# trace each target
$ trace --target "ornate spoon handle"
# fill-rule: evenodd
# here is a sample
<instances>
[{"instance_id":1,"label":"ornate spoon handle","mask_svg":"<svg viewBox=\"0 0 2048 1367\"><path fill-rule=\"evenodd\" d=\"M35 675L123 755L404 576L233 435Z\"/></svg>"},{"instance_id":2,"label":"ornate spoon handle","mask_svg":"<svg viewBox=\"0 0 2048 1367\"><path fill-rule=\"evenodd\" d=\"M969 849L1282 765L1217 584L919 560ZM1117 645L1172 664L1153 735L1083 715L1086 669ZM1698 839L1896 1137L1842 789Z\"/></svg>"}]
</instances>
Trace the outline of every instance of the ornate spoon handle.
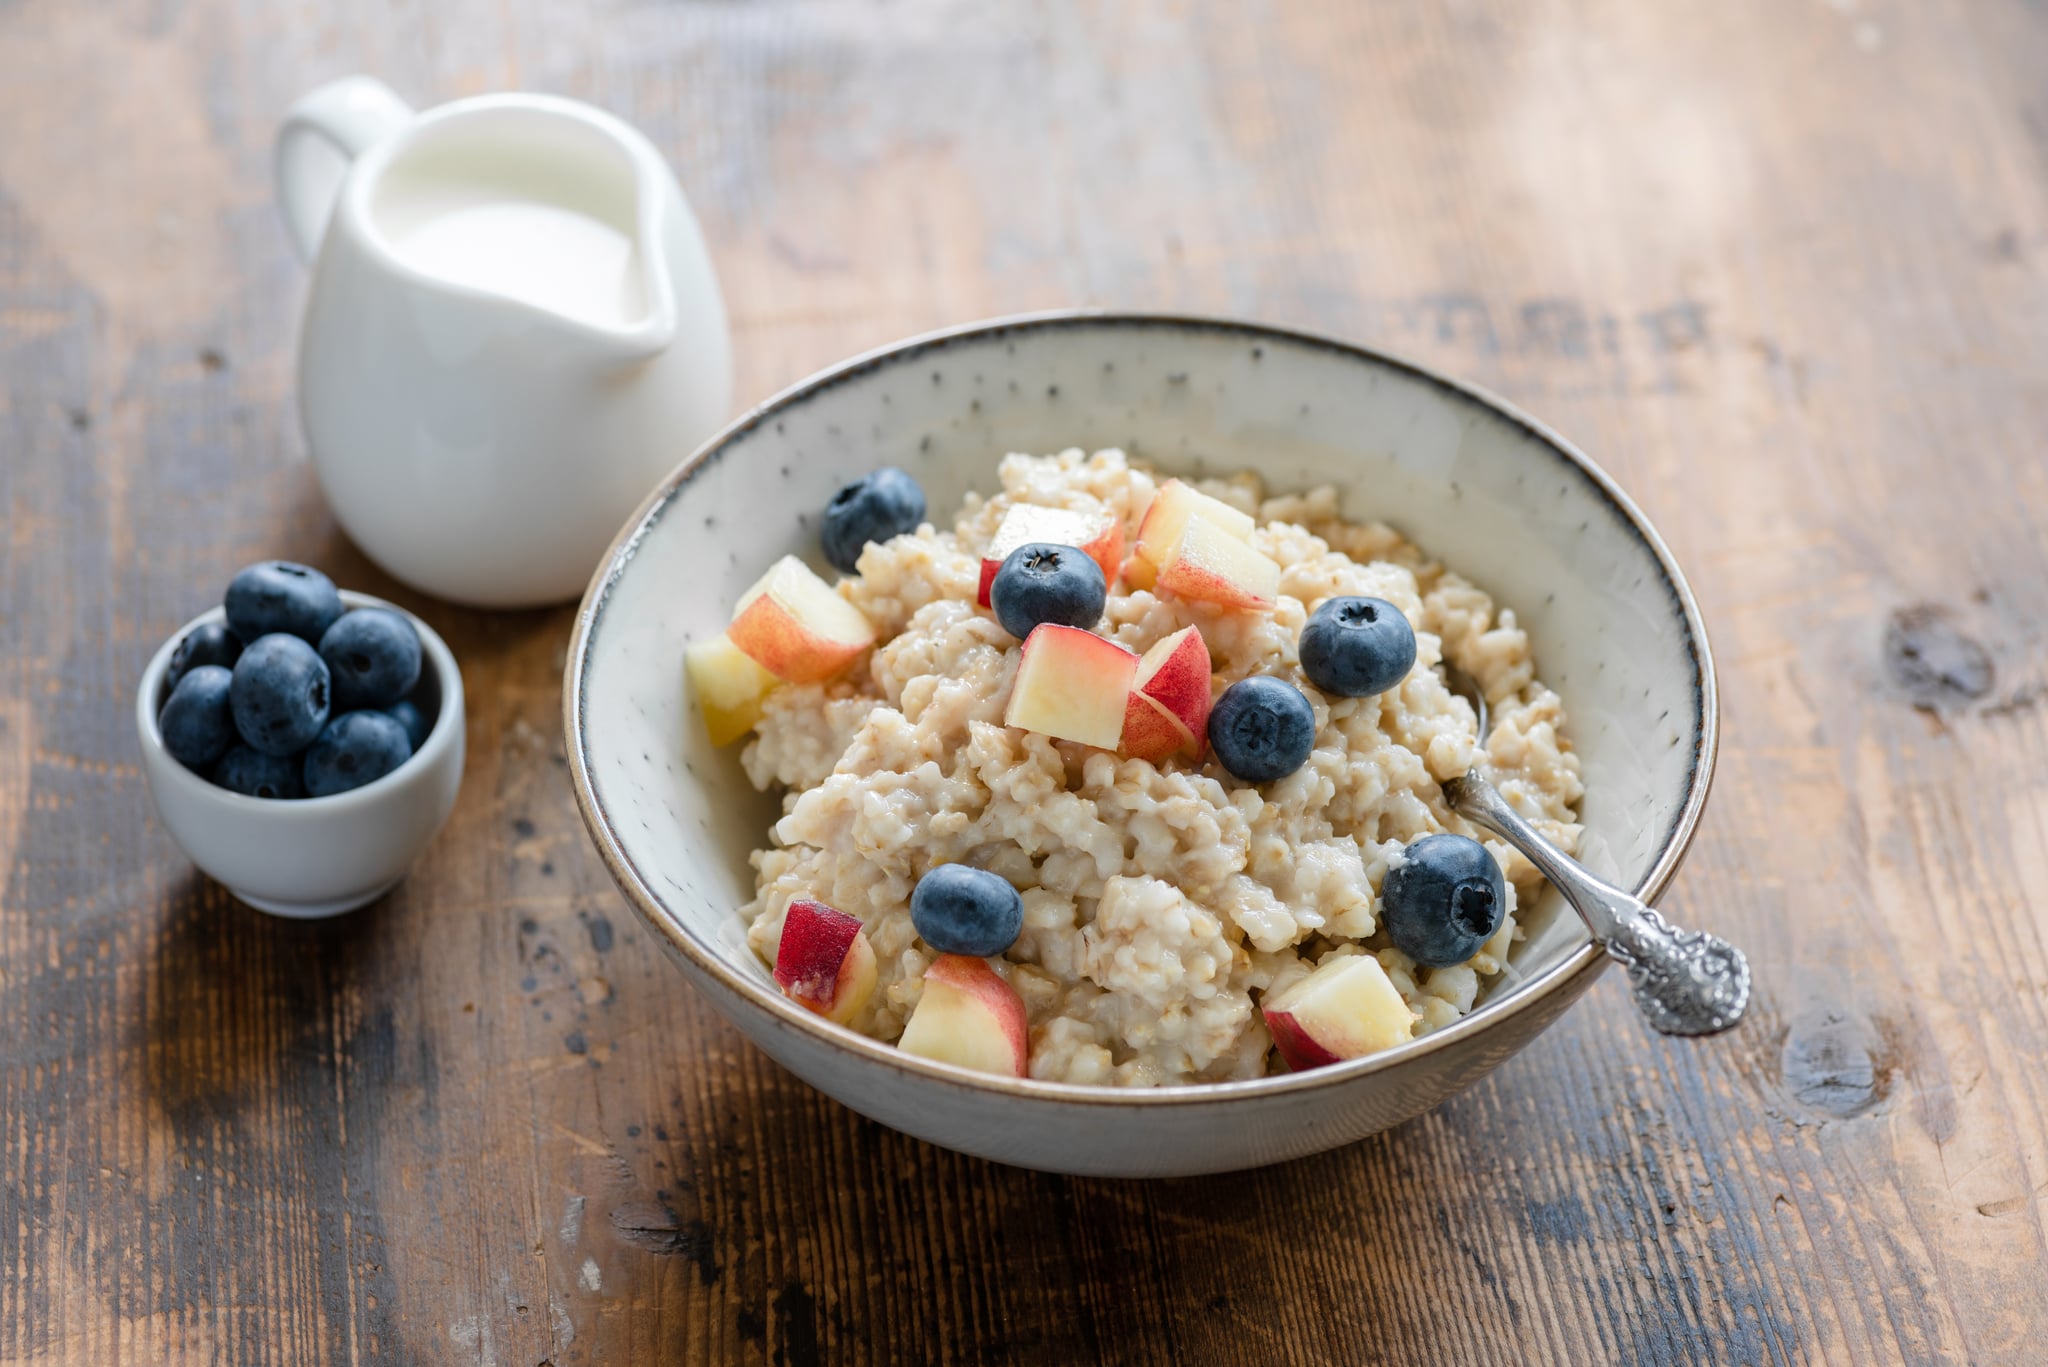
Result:
<instances>
[{"instance_id":1,"label":"ornate spoon handle","mask_svg":"<svg viewBox=\"0 0 2048 1367\"><path fill-rule=\"evenodd\" d=\"M1692 1036L1714 1034L1735 1025L1741 1018L1750 998L1750 971L1743 953L1716 935L1676 928L1638 898L1597 878L1554 846L1523 819L1482 774L1475 770L1444 785L1447 798L1456 812L1501 837L1520 851L1563 893L1607 953L1627 969L1638 1006L1654 1028L1665 1034Z\"/></svg>"}]
</instances>

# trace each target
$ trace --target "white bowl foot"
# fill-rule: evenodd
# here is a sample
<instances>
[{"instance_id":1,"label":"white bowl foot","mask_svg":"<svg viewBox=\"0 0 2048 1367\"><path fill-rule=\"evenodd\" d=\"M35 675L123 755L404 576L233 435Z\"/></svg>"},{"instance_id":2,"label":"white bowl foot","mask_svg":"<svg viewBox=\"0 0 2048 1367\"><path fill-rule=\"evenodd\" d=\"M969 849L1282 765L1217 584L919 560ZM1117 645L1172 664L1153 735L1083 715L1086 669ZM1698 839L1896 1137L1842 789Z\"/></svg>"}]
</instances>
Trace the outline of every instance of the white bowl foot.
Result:
<instances>
[{"instance_id":1,"label":"white bowl foot","mask_svg":"<svg viewBox=\"0 0 2048 1367\"><path fill-rule=\"evenodd\" d=\"M262 912L281 917L295 919L317 919L330 917L360 908L382 896L402 880L395 879L383 885L365 892L330 901L290 902L256 896L242 890L229 888L235 897Z\"/></svg>"}]
</instances>

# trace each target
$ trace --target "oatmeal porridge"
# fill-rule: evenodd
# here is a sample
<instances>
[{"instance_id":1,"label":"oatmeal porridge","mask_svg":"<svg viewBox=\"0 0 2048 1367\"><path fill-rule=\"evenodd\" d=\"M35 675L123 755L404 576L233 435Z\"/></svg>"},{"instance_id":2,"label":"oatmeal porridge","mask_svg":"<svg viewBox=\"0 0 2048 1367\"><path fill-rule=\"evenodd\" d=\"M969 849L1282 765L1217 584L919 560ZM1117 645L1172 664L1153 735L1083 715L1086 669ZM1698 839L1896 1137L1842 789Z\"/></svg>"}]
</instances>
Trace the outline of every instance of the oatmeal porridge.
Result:
<instances>
[{"instance_id":1,"label":"oatmeal porridge","mask_svg":"<svg viewBox=\"0 0 2048 1367\"><path fill-rule=\"evenodd\" d=\"M758 894L743 910L750 944L792 998L835 1021L913 1052L1004 1073L1075 1083L1146 1087L1247 1078L1347 1058L1441 1028L1471 1010L1481 985L1500 972L1541 876L1517 853L1450 814L1439 785L1483 761L1507 798L1562 850L1576 848L1581 787L1558 696L1541 682L1515 615L1382 523L1346 521L1333 490L1268 494L1253 475L1181 483L1132 463L1118 450L1004 457L993 496L970 495L946 528L928 520L916 485L850 484L826 511L828 559L854 570L831 585L789 558L742 599L727 635L690 647L689 679L715 740L746 739L741 762L754 786L781 793L782 814L753 858ZM1492 714L1488 736L1444 679L1445 663L1475 680Z\"/></svg>"}]
</instances>

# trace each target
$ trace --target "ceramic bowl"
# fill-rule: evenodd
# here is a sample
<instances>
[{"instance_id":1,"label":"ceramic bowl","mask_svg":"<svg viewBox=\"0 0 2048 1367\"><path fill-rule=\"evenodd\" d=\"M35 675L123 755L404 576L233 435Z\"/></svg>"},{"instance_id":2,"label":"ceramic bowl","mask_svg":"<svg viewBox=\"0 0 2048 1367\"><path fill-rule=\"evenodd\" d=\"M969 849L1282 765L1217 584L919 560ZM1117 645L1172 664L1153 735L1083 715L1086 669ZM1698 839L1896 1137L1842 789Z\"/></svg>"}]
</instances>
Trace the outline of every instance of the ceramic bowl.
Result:
<instances>
[{"instance_id":1,"label":"ceramic bowl","mask_svg":"<svg viewBox=\"0 0 2048 1367\"><path fill-rule=\"evenodd\" d=\"M1589 986L1604 960L1554 892L1534 907L1508 967L1466 1019L1391 1050L1323 1069L1240 1082L1149 1090L1101 1088L992 1077L921 1059L823 1021L786 1000L748 949L737 909L753 895L748 852L765 841L779 804L749 787L733 749L714 750L683 693L679 665L685 643L722 631L735 598L777 557L792 550L818 563L815 513L841 483L886 462L911 470L943 518L969 489L992 490L1001 454L1116 446L1171 473L1259 470L1273 491L1336 484L1350 516L1386 519L1490 592L1528 628L1544 679L1563 695L1586 786L1582 858L1595 871L1649 898L1663 890L1681 860L1707 795L1715 751L1716 693L1706 638L1694 599L1661 539L1611 479L1556 434L1498 400L1406 362L1325 338L1229 321L1085 313L1038 316L965 327L864 355L790 389L741 419L683 464L624 529L586 595L568 657L564 711L575 789L588 827L619 885L691 981L774 1059L859 1112L928 1141L1013 1164L1080 1175L1174 1175L1243 1168L1317 1152L1370 1134L1430 1108L1521 1049Z\"/></svg>"},{"instance_id":2,"label":"ceramic bowl","mask_svg":"<svg viewBox=\"0 0 2048 1367\"><path fill-rule=\"evenodd\" d=\"M220 788L174 759L164 747L156 718L168 693L164 681L175 646L195 627L225 619L218 608L189 622L163 644L147 666L137 691L136 718L149 790L163 824L196 865L247 904L272 914L292 918L325 918L365 905L393 887L443 824L454 805L465 757L465 714L461 676L449 647L425 622L401 608L366 594L342 591L347 607L387 607L412 621L423 646L423 669L413 698L434 723L421 748L399 769L363 787L332 796L288 801L258 799Z\"/></svg>"}]
</instances>

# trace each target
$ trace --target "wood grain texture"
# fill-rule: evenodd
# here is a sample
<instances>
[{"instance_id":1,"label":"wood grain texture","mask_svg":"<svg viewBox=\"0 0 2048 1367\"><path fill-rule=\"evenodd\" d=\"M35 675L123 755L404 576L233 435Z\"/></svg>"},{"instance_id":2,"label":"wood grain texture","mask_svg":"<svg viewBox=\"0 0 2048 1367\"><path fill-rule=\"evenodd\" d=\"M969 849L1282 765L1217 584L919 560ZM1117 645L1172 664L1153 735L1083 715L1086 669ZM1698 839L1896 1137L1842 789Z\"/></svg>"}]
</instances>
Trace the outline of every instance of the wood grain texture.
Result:
<instances>
[{"instance_id":1,"label":"wood grain texture","mask_svg":"<svg viewBox=\"0 0 2048 1367\"><path fill-rule=\"evenodd\" d=\"M2040 1362L2048 1326L2048 711L2048 461L2048 12L2019 0L1330 4L1173 0L292 3L0 3L0 1295L0 1362L263 1363L1702 1363ZM305 87L363 69L423 103L515 84L598 101L650 131L691 191L724 276L749 401L863 346L991 313L1082 302L1237 313L1359 337L1443 366L1519 401L1591 450L1645 506L1693 577L1719 650L1726 713L1719 787L1671 910L1748 946L1759 976L1754 1020L1704 1045L1647 1038L1611 981L1499 1074L1432 1114L1346 1151L1237 1177L1145 1184L1061 1180L960 1159L865 1123L783 1075L691 995L614 895L574 815L557 728L568 613L465 614L394 587L335 532L313 483L291 401L291 344L304 282L269 203L268 141L278 113ZM133 748L128 698L148 653L249 558L287 553L423 612L457 649L469 681L469 772L451 825L397 893L341 923L301 927L252 914L188 868L153 818Z\"/></svg>"}]
</instances>

